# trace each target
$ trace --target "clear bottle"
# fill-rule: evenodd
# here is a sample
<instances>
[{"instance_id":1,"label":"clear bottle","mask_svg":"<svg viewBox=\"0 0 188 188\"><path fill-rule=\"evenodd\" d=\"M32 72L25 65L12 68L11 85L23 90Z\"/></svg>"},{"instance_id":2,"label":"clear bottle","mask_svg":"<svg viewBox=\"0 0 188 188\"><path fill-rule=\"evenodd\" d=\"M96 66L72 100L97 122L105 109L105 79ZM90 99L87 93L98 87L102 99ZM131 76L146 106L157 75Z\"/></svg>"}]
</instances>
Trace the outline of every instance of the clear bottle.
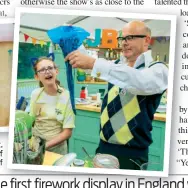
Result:
<instances>
[{"instance_id":1,"label":"clear bottle","mask_svg":"<svg viewBox=\"0 0 188 188\"><path fill-rule=\"evenodd\" d=\"M114 57L114 53L112 49L110 51L110 59L111 61Z\"/></svg>"},{"instance_id":2,"label":"clear bottle","mask_svg":"<svg viewBox=\"0 0 188 188\"><path fill-rule=\"evenodd\" d=\"M158 53L157 53L156 57L156 61L160 61L160 57Z\"/></svg>"},{"instance_id":3,"label":"clear bottle","mask_svg":"<svg viewBox=\"0 0 188 188\"><path fill-rule=\"evenodd\" d=\"M109 58L109 50L106 50L105 57L108 61Z\"/></svg>"},{"instance_id":4,"label":"clear bottle","mask_svg":"<svg viewBox=\"0 0 188 188\"><path fill-rule=\"evenodd\" d=\"M116 60L117 58L117 53L114 49L113 59Z\"/></svg>"},{"instance_id":5,"label":"clear bottle","mask_svg":"<svg viewBox=\"0 0 188 188\"><path fill-rule=\"evenodd\" d=\"M87 99L88 96L88 88L87 90L88 86L88 84L85 88L85 93Z\"/></svg>"}]
</instances>

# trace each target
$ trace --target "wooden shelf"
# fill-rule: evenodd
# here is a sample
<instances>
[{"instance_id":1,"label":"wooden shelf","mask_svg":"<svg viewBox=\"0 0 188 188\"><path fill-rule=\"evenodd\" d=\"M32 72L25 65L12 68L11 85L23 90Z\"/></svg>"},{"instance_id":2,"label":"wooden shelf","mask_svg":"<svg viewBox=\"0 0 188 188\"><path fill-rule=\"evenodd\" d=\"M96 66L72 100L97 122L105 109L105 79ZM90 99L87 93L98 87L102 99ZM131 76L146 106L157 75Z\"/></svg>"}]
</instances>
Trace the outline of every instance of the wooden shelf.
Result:
<instances>
[{"instance_id":1,"label":"wooden shelf","mask_svg":"<svg viewBox=\"0 0 188 188\"><path fill-rule=\"evenodd\" d=\"M76 109L79 110L89 111L98 112L100 113L101 109L101 107L98 107L90 105L76 105ZM155 113L154 116L154 120L159 121L165 122L166 120L166 113Z\"/></svg>"},{"instance_id":2,"label":"wooden shelf","mask_svg":"<svg viewBox=\"0 0 188 188\"><path fill-rule=\"evenodd\" d=\"M108 82L90 82L86 81L80 82L78 81L75 83L80 84L108 84Z\"/></svg>"},{"instance_id":3,"label":"wooden shelf","mask_svg":"<svg viewBox=\"0 0 188 188\"><path fill-rule=\"evenodd\" d=\"M166 113L155 113L154 118L154 120L161 121L165 122L166 120Z\"/></svg>"},{"instance_id":4,"label":"wooden shelf","mask_svg":"<svg viewBox=\"0 0 188 188\"><path fill-rule=\"evenodd\" d=\"M99 50L102 49L106 50L110 50L111 48L107 48L97 47L84 47L87 49L93 50L91 49L95 50ZM113 48L111 49L113 50L117 50L122 51L122 48Z\"/></svg>"},{"instance_id":5,"label":"wooden shelf","mask_svg":"<svg viewBox=\"0 0 188 188\"><path fill-rule=\"evenodd\" d=\"M30 79L17 79L17 83L21 83L32 82L36 82L37 84L37 80L36 80L32 78Z\"/></svg>"},{"instance_id":6,"label":"wooden shelf","mask_svg":"<svg viewBox=\"0 0 188 188\"><path fill-rule=\"evenodd\" d=\"M83 104L79 105L77 103L76 108L78 110L82 110L87 111L96 112L100 113L101 109L101 107L98 107L90 105L81 105Z\"/></svg>"},{"instance_id":7,"label":"wooden shelf","mask_svg":"<svg viewBox=\"0 0 188 188\"><path fill-rule=\"evenodd\" d=\"M114 61L120 58L115 58L113 59L105 59L108 61Z\"/></svg>"}]
</instances>

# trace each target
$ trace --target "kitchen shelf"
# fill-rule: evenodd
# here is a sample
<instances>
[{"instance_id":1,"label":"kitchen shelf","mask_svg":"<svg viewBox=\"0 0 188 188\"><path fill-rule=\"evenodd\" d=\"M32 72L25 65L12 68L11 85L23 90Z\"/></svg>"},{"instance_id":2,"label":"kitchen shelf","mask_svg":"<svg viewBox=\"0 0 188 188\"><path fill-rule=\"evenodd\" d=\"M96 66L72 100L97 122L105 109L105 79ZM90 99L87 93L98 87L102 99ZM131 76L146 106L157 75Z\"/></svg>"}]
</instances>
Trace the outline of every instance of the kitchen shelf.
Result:
<instances>
[{"instance_id":1,"label":"kitchen shelf","mask_svg":"<svg viewBox=\"0 0 188 188\"><path fill-rule=\"evenodd\" d=\"M94 50L99 50L101 49L108 50L112 48L107 48L99 47L84 47L87 49ZM122 48L113 48L111 49L116 50L122 51Z\"/></svg>"},{"instance_id":2,"label":"kitchen shelf","mask_svg":"<svg viewBox=\"0 0 188 188\"><path fill-rule=\"evenodd\" d=\"M99 107L91 105L84 105L82 104L78 105L77 103L76 108L76 110L80 110L87 111L96 112L100 113L101 109L101 107Z\"/></svg>"}]
</instances>

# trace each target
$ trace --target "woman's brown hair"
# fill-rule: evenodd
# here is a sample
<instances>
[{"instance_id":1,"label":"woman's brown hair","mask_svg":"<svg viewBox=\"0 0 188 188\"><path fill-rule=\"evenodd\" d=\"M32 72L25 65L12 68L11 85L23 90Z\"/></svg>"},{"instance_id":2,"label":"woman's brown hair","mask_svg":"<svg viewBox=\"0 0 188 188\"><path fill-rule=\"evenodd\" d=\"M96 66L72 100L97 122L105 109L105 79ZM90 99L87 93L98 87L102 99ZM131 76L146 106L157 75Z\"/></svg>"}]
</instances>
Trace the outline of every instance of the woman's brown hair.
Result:
<instances>
[{"instance_id":1,"label":"woman's brown hair","mask_svg":"<svg viewBox=\"0 0 188 188\"><path fill-rule=\"evenodd\" d=\"M33 67L35 72L35 76L37 73L37 64L44 60L48 60L52 62L55 68L57 69L57 67L55 63L53 63L55 62L51 60L53 59L46 57L41 57L37 60L36 60ZM56 84L60 86L60 81L56 79L56 81L55 79ZM44 86L40 80L39 85L40 87L44 87Z\"/></svg>"}]
</instances>

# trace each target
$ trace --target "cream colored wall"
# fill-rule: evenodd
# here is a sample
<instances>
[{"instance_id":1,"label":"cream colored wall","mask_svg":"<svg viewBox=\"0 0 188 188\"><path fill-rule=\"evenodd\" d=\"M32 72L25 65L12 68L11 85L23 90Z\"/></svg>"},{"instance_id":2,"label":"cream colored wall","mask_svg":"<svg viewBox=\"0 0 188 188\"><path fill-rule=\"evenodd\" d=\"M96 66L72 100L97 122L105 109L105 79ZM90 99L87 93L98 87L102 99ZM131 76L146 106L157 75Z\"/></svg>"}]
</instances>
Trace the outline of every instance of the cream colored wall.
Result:
<instances>
[{"instance_id":1,"label":"cream colored wall","mask_svg":"<svg viewBox=\"0 0 188 188\"><path fill-rule=\"evenodd\" d=\"M9 49L13 49L13 42L0 42L0 56L1 60L0 73L0 126L8 126L9 122L9 112L10 100L11 82L11 68L12 64L10 56L8 55L8 51Z\"/></svg>"}]
</instances>

